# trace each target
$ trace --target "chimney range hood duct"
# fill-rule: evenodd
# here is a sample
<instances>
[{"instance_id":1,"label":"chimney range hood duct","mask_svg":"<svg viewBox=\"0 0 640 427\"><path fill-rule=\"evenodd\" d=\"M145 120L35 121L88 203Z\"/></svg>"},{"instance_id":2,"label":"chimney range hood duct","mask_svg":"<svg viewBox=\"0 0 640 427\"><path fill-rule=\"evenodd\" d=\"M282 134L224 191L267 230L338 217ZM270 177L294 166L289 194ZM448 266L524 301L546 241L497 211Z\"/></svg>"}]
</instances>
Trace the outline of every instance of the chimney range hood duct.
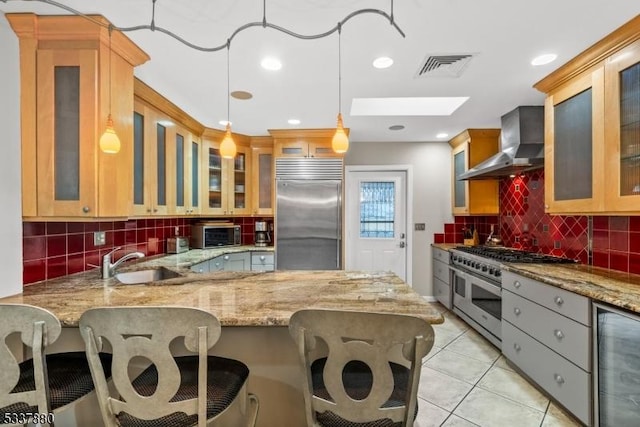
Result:
<instances>
[{"instance_id":1,"label":"chimney range hood duct","mask_svg":"<svg viewBox=\"0 0 640 427\"><path fill-rule=\"evenodd\" d=\"M544 106L520 106L501 117L500 152L496 154L460 175L457 180L492 179L544 167Z\"/></svg>"}]
</instances>

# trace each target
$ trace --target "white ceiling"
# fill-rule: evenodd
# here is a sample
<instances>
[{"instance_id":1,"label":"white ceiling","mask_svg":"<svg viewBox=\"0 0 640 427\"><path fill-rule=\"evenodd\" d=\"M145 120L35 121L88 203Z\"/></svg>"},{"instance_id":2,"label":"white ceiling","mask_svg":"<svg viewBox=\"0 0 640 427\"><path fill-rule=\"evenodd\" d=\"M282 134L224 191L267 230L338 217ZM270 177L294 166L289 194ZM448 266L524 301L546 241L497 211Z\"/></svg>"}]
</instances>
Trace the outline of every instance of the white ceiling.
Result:
<instances>
[{"instance_id":1,"label":"white ceiling","mask_svg":"<svg viewBox=\"0 0 640 427\"><path fill-rule=\"evenodd\" d=\"M500 127L499 117L519 105L543 105L543 95L531 86L568 60L640 13L640 0L396 0L394 4L395 21L407 36L402 37L383 16L376 14L359 15L347 22L342 30L342 107L345 126L351 128L351 141L437 141L436 134L446 132L450 137L467 128ZM287 119L301 119L300 128L335 127L338 104L338 33L318 40L300 40L268 28L257 27L243 31L233 39L230 52L230 91L243 90L254 94L251 100L230 100L230 117L234 131L250 135L267 135L267 129L290 129ZM223 128L218 122L227 116L226 50L206 53L191 49L162 33L144 30L127 33L152 59L135 70L137 76L208 127ZM262 20L263 0L157 0L155 24L179 35L192 43L210 47L224 44L233 31L244 24ZM390 12L391 0L266 0L268 22L302 34L314 34L327 31L356 9L375 8ZM352 98L423 97L455 96L471 98L449 117L383 116L350 116ZM151 23L152 0L58 0L83 12L102 14L116 26L124 27ZM415 77L422 62L428 55L469 54L475 55L460 77ZM0 0L0 12L66 13L55 7L31 1ZM280 71L266 71L259 66L265 55L278 56L284 64ZM534 56L550 52L558 53L558 60L548 65L534 67L529 64ZM382 70L372 68L372 59L382 55L393 57L395 64L390 68ZM391 125L405 125L401 131L388 130Z\"/></svg>"}]
</instances>

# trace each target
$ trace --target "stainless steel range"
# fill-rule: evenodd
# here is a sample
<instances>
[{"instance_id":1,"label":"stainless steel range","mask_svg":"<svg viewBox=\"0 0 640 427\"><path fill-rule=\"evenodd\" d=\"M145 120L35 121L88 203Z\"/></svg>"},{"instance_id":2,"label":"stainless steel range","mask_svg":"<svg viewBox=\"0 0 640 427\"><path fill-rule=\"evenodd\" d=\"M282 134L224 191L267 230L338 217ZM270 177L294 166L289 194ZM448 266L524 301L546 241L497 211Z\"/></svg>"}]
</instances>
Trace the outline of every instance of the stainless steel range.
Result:
<instances>
[{"instance_id":1,"label":"stainless steel range","mask_svg":"<svg viewBox=\"0 0 640 427\"><path fill-rule=\"evenodd\" d=\"M471 247L461 246L451 250L450 260L451 280L453 292L453 311L497 347L501 347L501 288L502 264L506 262L523 263L574 263L572 259L562 258L510 249L483 246Z\"/></svg>"}]
</instances>

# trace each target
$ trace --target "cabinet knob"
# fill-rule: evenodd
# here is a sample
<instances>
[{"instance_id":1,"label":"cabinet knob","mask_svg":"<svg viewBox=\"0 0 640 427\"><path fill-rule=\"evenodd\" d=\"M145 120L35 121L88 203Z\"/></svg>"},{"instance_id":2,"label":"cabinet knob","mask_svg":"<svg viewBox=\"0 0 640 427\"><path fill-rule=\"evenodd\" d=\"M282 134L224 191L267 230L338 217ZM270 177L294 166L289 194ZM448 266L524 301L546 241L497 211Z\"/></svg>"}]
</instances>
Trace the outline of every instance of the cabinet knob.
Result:
<instances>
[{"instance_id":1,"label":"cabinet knob","mask_svg":"<svg viewBox=\"0 0 640 427\"><path fill-rule=\"evenodd\" d=\"M266 257L263 255L261 255L260 258L261 261L265 261Z\"/></svg>"},{"instance_id":2,"label":"cabinet knob","mask_svg":"<svg viewBox=\"0 0 640 427\"><path fill-rule=\"evenodd\" d=\"M227 255L226 255L222 258L225 260L229 260L229 256Z\"/></svg>"},{"instance_id":3,"label":"cabinet knob","mask_svg":"<svg viewBox=\"0 0 640 427\"><path fill-rule=\"evenodd\" d=\"M151 213L151 209L149 208L145 211L147 211L147 213Z\"/></svg>"},{"instance_id":4,"label":"cabinet knob","mask_svg":"<svg viewBox=\"0 0 640 427\"><path fill-rule=\"evenodd\" d=\"M203 268L202 268L198 269L199 274L200 273L203 273L204 272Z\"/></svg>"},{"instance_id":5,"label":"cabinet knob","mask_svg":"<svg viewBox=\"0 0 640 427\"><path fill-rule=\"evenodd\" d=\"M516 280L515 282L514 280L514 286L517 290L518 289L521 287L521 283L520 282Z\"/></svg>"},{"instance_id":6,"label":"cabinet knob","mask_svg":"<svg viewBox=\"0 0 640 427\"><path fill-rule=\"evenodd\" d=\"M521 310L517 307L515 308L514 309L514 313L517 317L518 316L521 314Z\"/></svg>"},{"instance_id":7,"label":"cabinet knob","mask_svg":"<svg viewBox=\"0 0 640 427\"><path fill-rule=\"evenodd\" d=\"M158 212L158 210L159 209L155 208L153 210L154 213Z\"/></svg>"},{"instance_id":8,"label":"cabinet knob","mask_svg":"<svg viewBox=\"0 0 640 427\"><path fill-rule=\"evenodd\" d=\"M554 373L554 380L560 385L564 384L565 381L563 377L560 375L556 373L555 375Z\"/></svg>"},{"instance_id":9,"label":"cabinet knob","mask_svg":"<svg viewBox=\"0 0 640 427\"><path fill-rule=\"evenodd\" d=\"M556 296L554 299L554 302L559 306L561 306L564 302L564 301L560 296Z\"/></svg>"},{"instance_id":10,"label":"cabinet knob","mask_svg":"<svg viewBox=\"0 0 640 427\"><path fill-rule=\"evenodd\" d=\"M545 204L545 209L549 209L549 205Z\"/></svg>"},{"instance_id":11,"label":"cabinet knob","mask_svg":"<svg viewBox=\"0 0 640 427\"><path fill-rule=\"evenodd\" d=\"M557 329L555 330L554 331L554 336L559 340L563 339L564 337L564 335L562 331L558 329Z\"/></svg>"},{"instance_id":12,"label":"cabinet knob","mask_svg":"<svg viewBox=\"0 0 640 427\"><path fill-rule=\"evenodd\" d=\"M89 213L90 211L90 210L89 206L83 206L82 209L83 213Z\"/></svg>"},{"instance_id":13,"label":"cabinet knob","mask_svg":"<svg viewBox=\"0 0 640 427\"><path fill-rule=\"evenodd\" d=\"M520 352L521 348L521 346L519 344L515 343L514 342L513 347L516 352Z\"/></svg>"}]
</instances>

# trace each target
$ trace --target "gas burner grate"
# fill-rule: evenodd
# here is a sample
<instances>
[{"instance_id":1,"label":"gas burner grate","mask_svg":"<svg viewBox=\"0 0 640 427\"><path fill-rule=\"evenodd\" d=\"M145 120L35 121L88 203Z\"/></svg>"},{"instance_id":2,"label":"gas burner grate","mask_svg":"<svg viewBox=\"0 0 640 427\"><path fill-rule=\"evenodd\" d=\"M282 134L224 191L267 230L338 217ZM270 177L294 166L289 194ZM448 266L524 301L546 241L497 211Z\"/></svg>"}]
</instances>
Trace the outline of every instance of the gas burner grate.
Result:
<instances>
[{"instance_id":1,"label":"gas burner grate","mask_svg":"<svg viewBox=\"0 0 640 427\"><path fill-rule=\"evenodd\" d=\"M572 259L557 257L549 255L522 251L513 249L488 247L478 246L474 247L466 246L459 246L454 249L467 253L504 262L523 263L575 263L576 261Z\"/></svg>"}]
</instances>

